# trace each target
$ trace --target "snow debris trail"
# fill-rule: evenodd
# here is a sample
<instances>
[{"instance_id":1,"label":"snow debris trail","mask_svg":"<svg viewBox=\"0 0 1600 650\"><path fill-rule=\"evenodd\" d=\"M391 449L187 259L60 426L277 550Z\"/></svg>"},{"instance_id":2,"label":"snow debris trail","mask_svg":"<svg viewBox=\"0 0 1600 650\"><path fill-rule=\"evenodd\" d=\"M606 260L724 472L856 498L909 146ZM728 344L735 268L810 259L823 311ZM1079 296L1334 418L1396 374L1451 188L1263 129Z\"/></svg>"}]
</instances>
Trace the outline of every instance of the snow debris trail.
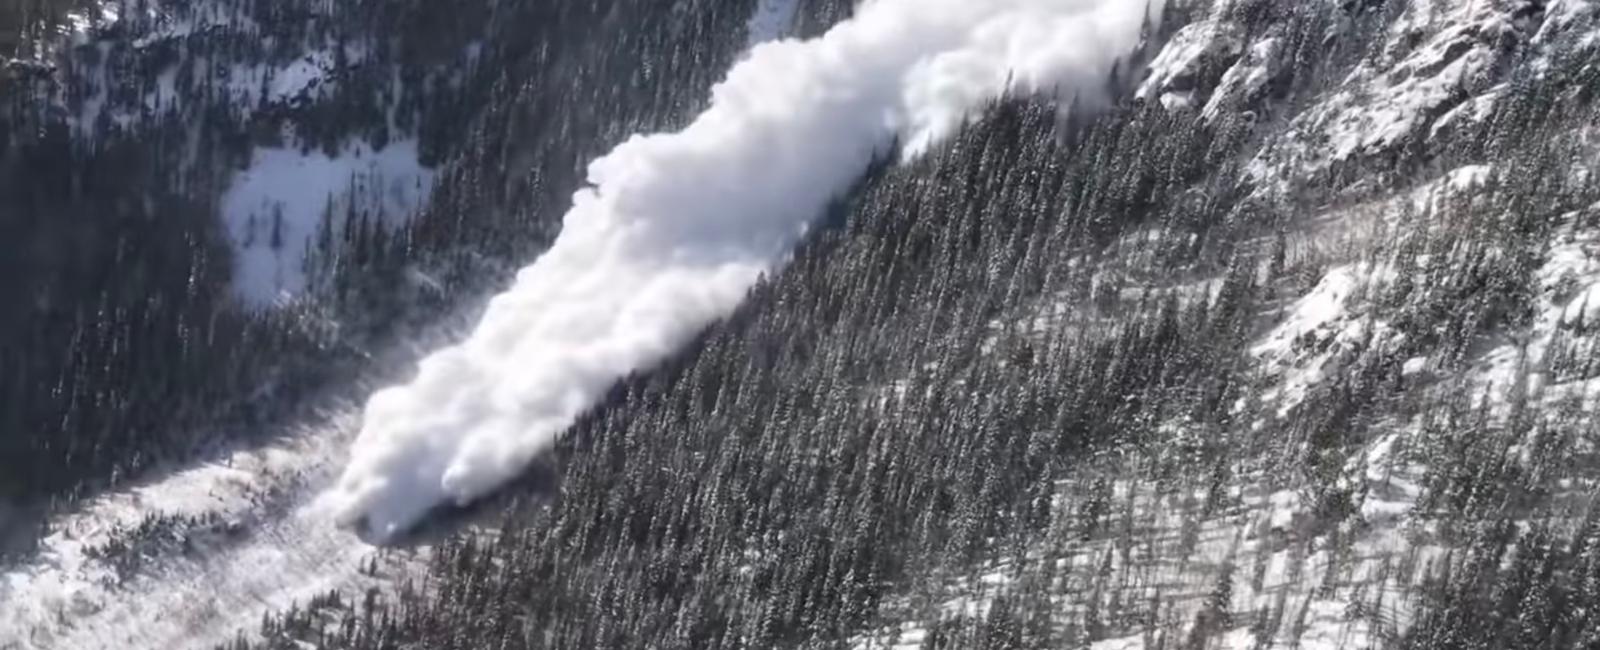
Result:
<instances>
[{"instance_id":1,"label":"snow debris trail","mask_svg":"<svg viewBox=\"0 0 1600 650\"><path fill-rule=\"evenodd\" d=\"M96 497L73 511L52 516L36 553L0 567L0 650L140 648L209 648L255 632L263 617L337 590L347 597L373 587L384 587L423 570L430 554L427 545L378 551L334 524L328 511L306 506L332 486L359 423L353 411L287 434L280 442L257 449L244 449ZM414 145L402 141L377 154L359 146L335 158L269 149L257 150L251 167L230 191L223 217L234 237L248 237L249 214L258 207L284 211L285 226L303 227L299 218L345 200L382 208L387 217L401 216L427 192L432 172L413 165ZM283 287L263 281L260 292L241 297L267 303L281 298ZM279 263L263 256L252 260L270 276ZM114 550L115 542L131 543L127 551ZM296 236L285 227L285 241Z\"/></svg>"},{"instance_id":2,"label":"snow debris trail","mask_svg":"<svg viewBox=\"0 0 1600 650\"><path fill-rule=\"evenodd\" d=\"M275 613L337 588L346 594L389 583L393 576L408 574L426 562L427 550L377 551L303 506L335 477L338 456L354 431L354 415L298 433L279 445L234 453L217 461L179 471L155 481L102 496L76 512L53 519L35 558L0 571L0 649L208 648L254 632L265 614ZM132 533L153 515L177 522L146 535ZM114 541L141 540L127 553L96 553ZM122 562L137 563L130 572Z\"/></svg>"},{"instance_id":3,"label":"snow debris trail","mask_svg":"<svg viewBox=\"0 0 1600 650\"><path fill-rule=\"evenodd\" d=\"M1138 46L1148 17L1160 15L1163 1L1089 0L875 0L818 39L760 44L713 91L711 106L682 132L636 136L590 166L591 187L578 191L554 247L520 273L513 287L493 301L477 329L463 343L424 359L413 382L374 394L344 475L320 502L347 525L363 526L379 538L405 530L436 504L476 500L519 472L622 376L655 366L703 328L732 311L759 277L775 268L827 201L837 195L898 138L913 156L958 127L970 112L1009 89L1075 94L1092 106L1115 64Z\"/></svg>"}]
</instances>

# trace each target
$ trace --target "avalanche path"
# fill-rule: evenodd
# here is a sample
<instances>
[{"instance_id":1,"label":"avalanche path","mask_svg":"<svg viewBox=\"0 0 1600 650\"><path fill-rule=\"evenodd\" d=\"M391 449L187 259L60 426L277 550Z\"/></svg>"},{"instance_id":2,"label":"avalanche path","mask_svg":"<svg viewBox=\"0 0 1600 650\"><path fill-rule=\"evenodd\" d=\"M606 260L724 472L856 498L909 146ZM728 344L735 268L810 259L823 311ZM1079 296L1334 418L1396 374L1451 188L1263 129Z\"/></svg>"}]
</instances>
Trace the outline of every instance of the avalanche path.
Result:
<instances>
[{"instance_id":1,"label":"avalanche path","mask_svg":"<svg viewBox=\"0 0 1600 650\"><path fill-rule=\"evenodd\" d=\"M425 568L432 547L422 543L403 548L375 548L336 523L328 510L309 506L333 484L359 427L359 414L352 408L264 447L235 451L219 459L183 469L97 497L75 510L52 518L36 552L22 561L0 564L0 650L140 648L212 648L241 636L254 637L263 618L336 590L348 598L372 588L389 586ZM751 47L787 36L797 6L795 0L761 0L747 25Z\"/></svg>"},{"instance_id":2,"label":"avalanche path","mask_svg":"<svg viewBox=\"0 0 1600 650\"><path fill-rule=\"evenodd\" d=\"M35 557L0 574L0 650L31 648L206 648L255 631L263 616L336 589L347 595L382 584L427 560L427 547L376 550L303 505L331 481L355 427L350 415L295 433L280 444L244 451L95 499L77 511L52 520ZM117 540L133 540L125 550L107 546Z\"/></svg>"}]
</instances>

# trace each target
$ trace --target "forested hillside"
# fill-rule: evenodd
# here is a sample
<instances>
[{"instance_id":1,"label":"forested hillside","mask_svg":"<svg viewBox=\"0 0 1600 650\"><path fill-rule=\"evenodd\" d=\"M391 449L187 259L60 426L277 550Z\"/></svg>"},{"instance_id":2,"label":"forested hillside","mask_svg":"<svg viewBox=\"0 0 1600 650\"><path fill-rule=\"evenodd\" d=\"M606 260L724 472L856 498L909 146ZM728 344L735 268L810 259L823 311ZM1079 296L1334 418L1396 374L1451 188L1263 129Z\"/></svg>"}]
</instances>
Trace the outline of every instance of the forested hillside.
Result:
<instances>
[{"instance_id":1,"label":"forested hillside","mask_svg":"<svg viewBox=\"0 0 1600 650\"><path fill-rule=\"evenodd\" d=\"M1183 0L1148 18L1142 48L1106 80L1111 107L1015 92L989 103L954 136L916 157L885 156L819 219L783 267L663 367L624 379L529 472L493 498L374 555L360 585L280 608L221 648L1319 648L1592 648L1600 644L1600 177L1600 5L1590 0ZM281 424L409 369L418 337L439 337L552 241L586 164L632 134L681 128L748 45L747 20L770 3L711 1L261 3L189 0L188 33L124 7L116 24L82 30L47 70L13 75L0 140L0 247L0 301L24 307L0 316L0 500L92 497L123 478L242 439L257 445ZM373 154L408 141L432 183L406 216L350 193L330 199L304 249L304 285L265 304L235 295L241 244L222 211L230 185L260 151L282 147L339 161L357 144ZM152 517L150 527L118 534L107 556L151 577L207 561L186 549L228 524ZM316 89L231 94L196 61L230 60L274 70L329 47L335 60ZM850 18L849 1L800 0L785 26L805 38ZM257 52L241 34L266 34L281 52Z\"/></svg>"},{"instance_id":2,"label":"forested hillside","mask_svg":"<svg viewBox=\"0 0 1600 650\"><path fill-rule=\"evenodd\" d=\"M1580 3L1274 5L1180 6L1181 30L1166 43L1138 97L1110 114L1060 121L1064 107L1015 97L998 103L952 143L914 163L876 171L779 274L668 369L628 382L568 436L559 452L560 497L512 516L507 532L462 536L438 549L425 588L353 606L315 602L263 627L265 639L307 639L322 647L1117 647L1586 647L1597 640L1594 438L1597 189L1593 176L1594 7Z\"/></svg>"},{"instance_id":3,"label":"forested hillside","mask_svg":"<svg viewBox=\"0 0 1600 650\"><path fill-rule=\"evenodd\" d=\"M219 429L256 437L298 413L295 405L326 391L347 390L370 366L366 359L501 283L515 265L546 244L587 160L630 133L666 125L693 109L741 45L749 2L688 9L659 5L500 3L474 8L401 1L359 3L107 2L116 21L72 33L66 54L18 69L0 123L0 198L9 207L0 224L8 248L0 299L21 307L0 317L0 459L0 496L21 501L89 492L137 473L162 459L187 458L217 443ZM354 158L414 155L394 167L424 170L397 209ZM294 172L319 152L335 192L286 205L276 193L309 192ZM240 274L269 278L265 295L237 295ZM285 273L305 278L284 296L270 278ZM421 180L442 173L437 193ZM646 20L660 29L635 30L633 20ZM257 189L248 179L280 177ZM377 189L340 191L348 183Z\"/></svg>"}]
</instances>

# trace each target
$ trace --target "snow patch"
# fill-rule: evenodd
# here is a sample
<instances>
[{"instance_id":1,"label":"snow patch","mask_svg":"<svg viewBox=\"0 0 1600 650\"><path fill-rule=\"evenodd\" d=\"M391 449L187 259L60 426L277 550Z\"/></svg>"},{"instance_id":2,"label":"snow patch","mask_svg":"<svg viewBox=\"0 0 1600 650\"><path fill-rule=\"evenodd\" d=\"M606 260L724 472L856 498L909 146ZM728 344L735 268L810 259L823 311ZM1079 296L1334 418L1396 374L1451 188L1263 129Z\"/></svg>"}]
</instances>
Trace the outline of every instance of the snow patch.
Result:
<instances>
[{"instance_id":1,"label":"snow patch","mask_svg":"<svg viewBox=\"0 0 1600 650\"><path fill-rule=\"evenodd\" d=\"M1243 36L1238 26L1228 22L1213 20L1206 20L1187 25L1180 29L1150 64L1147 77L1138 91L1138 95L1147 99L1157 99L1169 109L1190 105L1206 67L1229 61L1239 56L1243 47Z\"/></svg>"},{"instance_id":2,"label":"snow patch","mask_svg":"<svg viewBox=\"0 0 1600 650\"><path fill-rule=\"evenodd\" d=\"M237 297L246 304L260 309L293 299L307 288L306 257L327 216L335 233L341 233L350 214L392 227L404 223L426 200L433 185L434 171L419 165L416 141L401 141L375 152L366 144L356 144L331 157L319 150L306 153L291 149L261 148L254 150L250 167L238 173L222 199L222 217L235 251L233 286Z\"/></svg>"},{"instance_id":3,"label":"snow patch","mask_svg":"<svg viewBox=\"0 0 1600 650\"><path fill-rule=\"evenodd\" d=\"M1567 392L1562 387L1545 385L1549 378L1544 369L1559 330L1576 326L1581 321L1591 328L1600 316L1600 246L1600 237L1590 231L1578 236L1558 235L1537 275L1540 298L1535 319L1530 327L1484 355L1473 377L1473 383L1497 407L1508 405L1520 377L1527 376L1531 392L1544 392L1546 399L1555 399ZM1600 381L1585 380L1572 387L1564 387L1586 395L1600 389ZM1565 221L1581 218L1575 213L1564 216Z\"/></svg>"},{"instance_id":4,"label":"snow patch","mask_svg":"<svg viewBox=\"0 0 1600 650\"><path fill-rule=\"evenodd\" d=\"M1416 139L1429 138L1486 115L1496 96L1495 87L1484 87L1505 57L1503 40L1521 38L1507 8L1491 2L1451 3L1437 7L1431 2L1413 3L1391 29L1381 53L1359 64L1328 97L1296 118L1281 144L1264 149L1248 168L1253 179L1263 186L1283 189L1284 175L1323 171L1336 162L1387 152ZM1293 161L1293 169L1273 161ZM1414 40L1420 44L1413 49L1406 45Z\"/></svg>"},{"instance_id":5,"label":"snow patch","mask_svg":"<svg viewBox=\"0 0 1600 650\"><path fill-rule=\"evenodd\" d=\"M333 93L338 69L337 60L331 50L317 50L280 66L235 64L228 72L227 82L232 104L251 110L260 105L293 105L312 100L325 98ZM358 52L347 52L347 61L358 62L362 55Z\"/></svg>"},{"instance_id":6,"label":"snow patch","mask_svg":"<svg viewBox=\"0 0 1600 650\"><path fill-rule=\"evenodd\" d=\"M798 0L761 0L747 23L748 47L754 47L759 44L780 39L788 35L792 30L798 4Z\"/></svg>"},{"instance_id":7,"label":"snow patch","mask_svg":"<svg viewBox=\"0 0 1600 650\"><path fill-rule=\"evenodd\" d=\"M1574 28L1587 21L1593 23L1600 15L1600 5L1592 0L1553 0L1545 9L1545 17L1539 31L1532 40L1534 44L1542 46L1555 44L1564 34L1573 33ZM1592 47L1596 42L1597 34L1592 31L1584 35L1582 47Z\"/></svg>"},{"instance_id":8,"label":"snow patch","mask_svg":"<svg viewBox=\"0 0 1600 650\"><path fill-rule=\"evenodd\" d=\"M1413 208L1424 214L1443 209L1445 204L1449 199L1467 194L1488 184L1495 177L1495 169L1489 165L1468 165L1454 169L1435 180L1424 185L1410 195Z\"/></svg>"},{"instance_id":9,"label":"snow patch","mask_svg":"<svg viewBox=\"0 0 1600 650\"><path fill-rule=\"evenodd\" d=\"M1296 341L1317 330L1322 329L1346 313L1346 304L1357 286L1357 279L1354 267L1339 267L1327 272L1315 287L1292 307L1288 317L1251 351L1258 357L1286 357Z\"/></svg>"},{"instance_id":10,"label":"snow patch","mask_svg":"<svg viewBox=\"0 0 1600 650\"><path fill-rule=\"evenodd\" d=\"M1338 267L1328 271L1317 285L1290 308L1287 317L1250 351L1265 364L1281 374L1281 385L1265 394L1266 399L1278 401L1280 417L1285 415L1302 401L1311 389L1340 371L1344 354L1369 336L1381 341L1391 331L1388 324L1353 315L1352 298L1367 285L1390 279L1395 271L1387 266L1362 263Z\"/></svg>"},{"instance_id":11,"label":"snow patch","mask_svg":"<svg viewBox=\"0 0 1600 650\"><path fill-rule=\"evenodd\" d=\"M1253 44L1246 52L1223 76L1202 114L1205 119L1214 120L1224 112L1246 106L1259 97L1270 81L1279 74L1284 44L1283 38L1272 37Z\"/></svg>"}]
</instances>

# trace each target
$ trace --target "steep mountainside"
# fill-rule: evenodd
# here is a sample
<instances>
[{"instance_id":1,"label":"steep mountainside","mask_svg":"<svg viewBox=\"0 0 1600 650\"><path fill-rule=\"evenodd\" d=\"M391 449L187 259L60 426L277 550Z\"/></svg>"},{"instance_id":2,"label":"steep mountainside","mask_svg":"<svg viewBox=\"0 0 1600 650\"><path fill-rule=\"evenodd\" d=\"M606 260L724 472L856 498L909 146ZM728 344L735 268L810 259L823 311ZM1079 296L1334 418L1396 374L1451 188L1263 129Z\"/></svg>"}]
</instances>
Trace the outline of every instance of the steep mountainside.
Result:
<instances>
[{"instance_id":1,"label":"steep mountainside","mask_svg":"<svg viewBox=\"0 0 1600 650\"><path fill-rule=\"evenodd\" d=\"M0 122L1 237L15 253L0 258L0 301L23 307L0 316L0 445L0 500L24 502L91 494L168 459L189 459L216 443L218 429L271 432L298 415L297 404L348 388L390 349L502 283L514 265L546 246L587 162L626 135L683 120L742 47L753 1L689 7L632 1L557 6L542 2L496 2L458 8L405 0L357 2L123 1L106 2L46 50L54 56L10 65Z\"/></svg>"},{"instance_id":2,"label":"steep mountainside","mask_svg":"<svg viewBox=\"0 0 1600 650\"><path fill-rule=\"evenodd\" d=\"M105 8L51 58L15 68L0 133L1 236L35 257L0 257L0 298L28 309L0 318L0 503L62 499L0 587L1 648L170 645L237 648L1591 648L1600 642L1600 96L1600 3L1590 0L1186 0L1149 17L1144 46L1109 78L1113 107L1013 92L920 156L886 156L820 218L784 267L662 368L627 377L521 480L478 508L447 512L397 547L374 551L300 506L328 480L362 384L389 380L478 311L483 296L551 242L585 163L632 133L680 128L750 44L786 34L814 36L852 16L845 0L538 2L163 2ZM134 632L129 622L198 597L226 605L180 612Z\"/></svg>"}]
</instances>

